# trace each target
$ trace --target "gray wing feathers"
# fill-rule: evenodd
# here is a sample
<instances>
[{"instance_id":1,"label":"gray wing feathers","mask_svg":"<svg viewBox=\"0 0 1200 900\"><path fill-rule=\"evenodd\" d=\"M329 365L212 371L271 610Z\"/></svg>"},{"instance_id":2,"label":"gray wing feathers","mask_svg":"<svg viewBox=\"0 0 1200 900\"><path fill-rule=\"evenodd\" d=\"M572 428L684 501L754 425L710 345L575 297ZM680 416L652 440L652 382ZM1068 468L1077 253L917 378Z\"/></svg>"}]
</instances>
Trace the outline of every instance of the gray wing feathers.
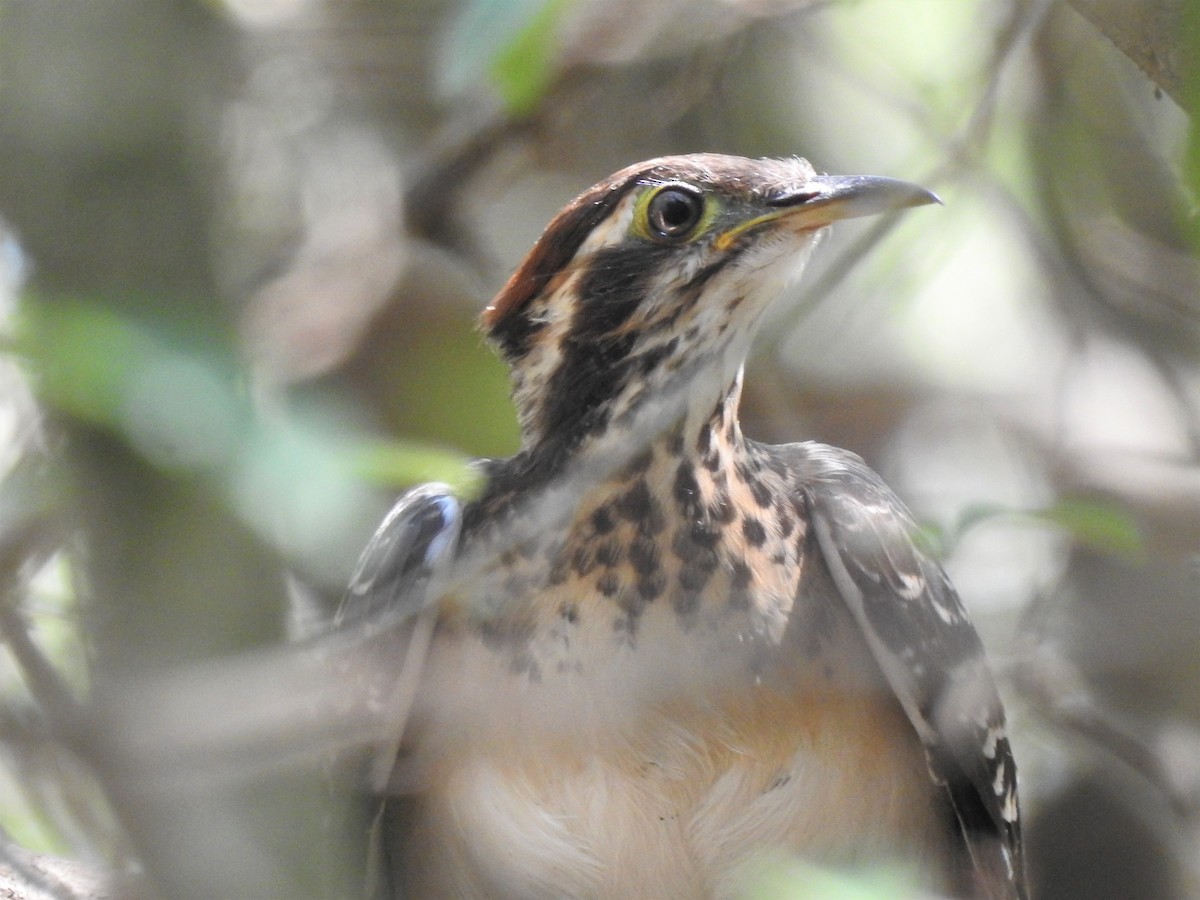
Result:
<instances>
[{"instance_id":1,"label":"gray wing feathers","mask_svg":"<svg viewBox=\"0 0 1200 900\"><path fill-rule=\"evenodd\" d=\"M335 620L338 626L380 617L392 620L416 613L428 602L428 585L434 574L445 569L456 553L461 522L461 505L446 485L431 483L413 489L402 496L389 512L360 557Z\"/></svg>"},{"instance_id":2,"label":"gray wing feathers","mask_svg":"<svg viewBox=\"0 0 1200 900\"><path fill-rule=\"evenodd\" d=\"M932 779L946 789L973 869L966 877L982 897L1025 898L1015 766L1005 731L1004 713L978 636L956 592L939 564L924 553L915 541L916 523L897 496L856 455L816 443L786 447L788 467L799 477L820 551L834 582L888 682L925 746Z\"/></svg>"}]
</instances>

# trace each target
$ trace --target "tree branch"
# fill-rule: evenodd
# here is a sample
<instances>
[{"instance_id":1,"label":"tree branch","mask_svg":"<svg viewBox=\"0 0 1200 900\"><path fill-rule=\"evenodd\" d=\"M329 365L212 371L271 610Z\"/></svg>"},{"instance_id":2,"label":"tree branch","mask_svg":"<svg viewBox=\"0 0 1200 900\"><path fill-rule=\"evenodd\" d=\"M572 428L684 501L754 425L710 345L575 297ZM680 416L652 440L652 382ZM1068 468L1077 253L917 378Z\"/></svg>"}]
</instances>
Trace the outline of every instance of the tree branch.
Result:
<instances>
[{"instance_id":1,"label":"tree branch","mask_svg":"<svg viewBox=\"0 0 1200 900\"><path fill-rule=\"evenodd\" d=\"M1069 0L1071 6L1098 29L1125 55L1138 66L1155 85L1170 96L1182 108L1190 114L1196 113L1184 84L1185 58L1186 49L1183 39L1184 0L1073 0Z\"/></svg>"}]
</instances>

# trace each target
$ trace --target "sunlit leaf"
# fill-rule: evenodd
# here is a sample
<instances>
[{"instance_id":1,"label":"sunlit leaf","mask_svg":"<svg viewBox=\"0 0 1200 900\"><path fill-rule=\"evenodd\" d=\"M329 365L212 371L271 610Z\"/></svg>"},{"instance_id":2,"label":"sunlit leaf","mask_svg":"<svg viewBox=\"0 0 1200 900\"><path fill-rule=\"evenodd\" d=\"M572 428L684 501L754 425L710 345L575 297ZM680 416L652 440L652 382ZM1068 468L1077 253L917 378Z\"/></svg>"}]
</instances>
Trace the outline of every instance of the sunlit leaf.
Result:
<instances>
[{"instance_id":1,"label":"sunlit leaf","mask_svg":"<svg viewBox=\"0 0 1200 900\"><path fill-rule=\"evenodd\" d=\"M25 306L15 348L37 362L38 389L42 397L57 407L94 424L110 423L115 419L126 384L138 361L150 354L153 342L146 333L105 307L67 301L53 303L30 303Z\"/></svg>"}]
</instances>

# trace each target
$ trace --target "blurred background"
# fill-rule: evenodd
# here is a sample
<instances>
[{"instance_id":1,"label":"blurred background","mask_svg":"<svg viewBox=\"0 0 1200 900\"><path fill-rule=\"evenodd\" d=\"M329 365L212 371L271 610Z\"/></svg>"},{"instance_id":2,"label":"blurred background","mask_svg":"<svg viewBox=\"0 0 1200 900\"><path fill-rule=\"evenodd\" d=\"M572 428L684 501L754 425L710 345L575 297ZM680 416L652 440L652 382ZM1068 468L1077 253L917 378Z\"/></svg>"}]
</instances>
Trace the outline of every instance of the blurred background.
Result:
<instances>
[{"instance_id":1,"label":"blurred background","mask_svg":"<svg viewBox=\"0 0 1200 900\"><path fill-rule=\"evenodd\" d=\"M771 442L818 439L860 452L907 500L939 549L990 649L1010 711L1038 897L1200 898L1200 226L1195 215L1200 149L1190 118L1200 107L1200 11L1188 0L226 0L0 0L0 283L4 320L0 400L0 863L18 896L342 897L360 892L368 826L332 750L356 743L359 715L313 657L285 646L305 625L288 591L288 572L318 605L337 596L380 516L405 486L435 478L471 491L468 458L511 454L518 442L504 371L475 330L474 319L561 205L610 172L645 157L693 151L807 157L823 172L907 177L937 191L946 203L890 221L839 224L751 360L743 409L746 433Z\"/></svg>"}]
</instances>

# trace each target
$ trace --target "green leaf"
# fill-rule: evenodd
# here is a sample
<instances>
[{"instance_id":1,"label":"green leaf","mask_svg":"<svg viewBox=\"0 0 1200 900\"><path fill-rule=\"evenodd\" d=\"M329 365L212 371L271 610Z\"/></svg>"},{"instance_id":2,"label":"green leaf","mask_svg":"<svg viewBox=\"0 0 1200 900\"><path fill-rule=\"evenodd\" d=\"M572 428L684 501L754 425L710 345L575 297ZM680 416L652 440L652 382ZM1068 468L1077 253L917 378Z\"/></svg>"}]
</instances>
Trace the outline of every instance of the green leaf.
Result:
<instances>
[{"instance_id":1,"label":"green leaf","mask_svg":"<svg viewBox=\"0 0 1200 900\"><path fill-rule=\"evenodd\" d=\"M553 80L556 70L554 63L557 47L557 26L570 0L546 0L524 29L498 53L490 70L495 84L511 115L519 116L531 113L542 99Z\"/></svg>"},{"instance_id":2,"label":"green leaf","mask_svg":"<svg viewBox=\"0 0 1200 900\"><path fill-rule=\"evenodd\" d=\"M243 376L233 359L215 347L120 313L107 305L82 301L32 299L24 305L15 345L31 364L41 399L78 418L117 435L153 467L205 483L267 539L298 557L310 559L336 551L338 542L357 532L364 516L375 514L367 480L397 488L428 480L441 480L462 491L470 491L476 479L462 456L426 446L400 443L384 444L361 433L346 433L344 417L327 408L260 417L242 386Z\"/></svg>"},{"instance_id":3,"label":"green leaf","mask_svg":"<svg viewBox=\"0 0 1200 900\"><path fill-rule=\"evenodd\" d=\"M1112 502L1081 499L1064 499L1056 504L1033 515L1064 528L1078 541L1100 551L1120 556L1138 556L1144 551L1144 541L1140 528L1131 513Z\"/></svg>"},{"instance_id":4,"label":"green leaf","mask_svg":"<svg viewBox=\"0 0 1200 900\"><path fill-rule=\"evenodd\" d=\"M461 497L469 497L475 494L483 482L479 473L471 467L467 458L453 452L413 442L392 441L388 442L362 442L352 448L352 464L355 471L365 480L388 485L408 485L428 481L439 481L447 484Z\"/></svg>"},{"instance_id":5,"label":"green leaf","mask_svg":"<svg viewBox=\"0 0 1200 900\"><path fill-rule=\"evenodd\" d=\"M110 424L116 417L124 389L139 360L148 354L152 341L145 333L106 308L74 301L65 300L54 302L30 302L23 305L14 347L17 351L35 362L39 394L55 406L93 424Z\"/></svg>"},{"instance_id":6,"label":"green leaf","mask_svg":"<svg viewBox=\"0 0 1200 900\"><path fill-rule=\"evenodd\" d=\"M123 314L104 304L64 298L52 300L32 298L23 304L14 347L32 363L36 386L42 399L82 420L118 432L158 467L171 470L192 470L223 465L237 451L238 441L252 418L248 404L237 392L238 375L231 361L210 347Z\"/></svg>"},{"instance_id":7,"label":"green leaf","mask_svg":"<svg viewBox=\"0 0 1200 900\"><path fill-rule=\"evenodd\" d=\"M1131 514L1114 502L1076 498L1065 498L1050 506L1038 509L1021 509L994 503L977 503L965 508L950 532L953 540L947 539L948 545L959 541L970 528L999 517L1022 517L1053 525L1068 531L1075 540L1096 550L1118 556L1137 556L1143 551L1143 538L1137 523Z\"/></svg>"},{"instance_id":8,"label":"green leaf","mask_svg":"<svg viewBox=\"0 0 1200 900\"><path fill-rule=\"evenodd\" d=\"M573 0L474 0L465 6L455 22L442 57L442 82L451 93L467 89L485 80L497 91L511 116L521 116L532 112L545 95L557 72L555 61L558 51L558 28L564 12Z\"/></svg>"}]
</instances>

